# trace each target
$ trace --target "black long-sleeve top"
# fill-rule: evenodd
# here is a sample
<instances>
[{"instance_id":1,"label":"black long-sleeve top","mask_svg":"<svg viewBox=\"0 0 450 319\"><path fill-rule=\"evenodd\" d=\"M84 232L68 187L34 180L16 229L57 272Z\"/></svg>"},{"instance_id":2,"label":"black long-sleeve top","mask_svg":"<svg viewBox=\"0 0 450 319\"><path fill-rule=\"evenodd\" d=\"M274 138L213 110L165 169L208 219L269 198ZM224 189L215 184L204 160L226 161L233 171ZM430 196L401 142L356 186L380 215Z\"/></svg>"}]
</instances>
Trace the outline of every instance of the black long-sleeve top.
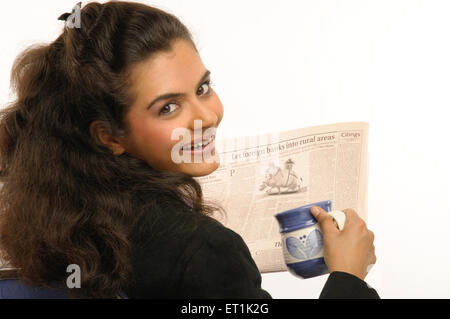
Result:
<instances>
[{"instance_id":1,"label":"black long-sleeve top","mask_svg":"<svg viewBox=\"0 0 450 319\"><path fill-rule=\"evenodd\" d=\"M127 293L130 298L250 298L271 298L270 294L261 287L261 275L246 245L241 236L210 217L203 218L194 231L189 232L179 231L176 225L182 225L184 217L189 218L189 214L172 214L168 209L166 217L157 222L153 222L152 227L148 228L148 235L140 235L134 244L133 265L134 280L132 287ZM380 298L374 288L367 287L366 282L353 275L342 272L333 272L329 276L319 298ZM166 232L160 231L161 227L166 227Z\"/></svg>"}]
</instances>

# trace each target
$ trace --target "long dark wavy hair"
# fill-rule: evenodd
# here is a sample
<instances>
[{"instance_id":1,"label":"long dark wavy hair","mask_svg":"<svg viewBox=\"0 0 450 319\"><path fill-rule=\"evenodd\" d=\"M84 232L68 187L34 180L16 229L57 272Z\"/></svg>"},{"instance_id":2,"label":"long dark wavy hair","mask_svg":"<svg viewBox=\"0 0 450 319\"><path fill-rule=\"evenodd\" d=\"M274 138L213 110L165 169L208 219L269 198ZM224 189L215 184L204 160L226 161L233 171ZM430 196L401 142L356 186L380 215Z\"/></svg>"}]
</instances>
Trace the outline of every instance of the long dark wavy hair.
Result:
<instances>
[{"instance_id":1,"label":"long dark wavy hair","mask_svg":"<svg viewBox=\"0 0 450 319\"><path fill-rule=\"evenodd\" d=\"M129 286L133 278L131 264L133 240L143 235L145 220L151 223L164 217L163 205L177 205L181 208L191 208L186 202L190 202L193 209L179 209L180 214L192 214L192 221L201 220L223 208L203 198L201 186L192 176L178 172L160 171L151 167L145 162L126 153L116 156L92 135L89 128L92 121L98 121L111 135L124 137L130 132L124 119L135 98L130 92L129 70L131 66L161 52L171 50L173 41L181 39L195 45L190 32L174 15L157 8L134 2L111 1L104 3L90 2L81 9L81 28L65 28L59 37L51 43L31 45L21 52L14 61L11 73L11 87L17 97L0 111L0 180L2 184L0 192L0 246L2 257L9 265L20 269L19 278L29 284L48 287L56 283L66 286L68 264L78 264L81 270L81 293L96 298L110 298ZM191 225L181 224L181 228L194 230L196 222Z\"/></svg>"}]
</instances>

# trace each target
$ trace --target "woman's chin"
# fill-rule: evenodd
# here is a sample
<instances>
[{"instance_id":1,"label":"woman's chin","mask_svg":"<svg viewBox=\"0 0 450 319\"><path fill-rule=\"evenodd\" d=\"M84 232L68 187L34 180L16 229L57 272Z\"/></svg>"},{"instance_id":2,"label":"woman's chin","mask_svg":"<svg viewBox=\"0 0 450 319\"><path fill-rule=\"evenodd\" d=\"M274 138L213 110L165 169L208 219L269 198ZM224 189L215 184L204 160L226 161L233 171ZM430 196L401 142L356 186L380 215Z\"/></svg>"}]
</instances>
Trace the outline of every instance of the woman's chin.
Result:
<instances>
[{"instance_id":1,"label":"woman's chin","mask_svg":"<svg viewBox=\"0 0 450 319\"><path fill-rule=\"evenodd\" d=\"M194 177L198 177L208 175L215 171L219 167L220 161L220 157L215 153L215 149L213 149L212 152L206 155L202 154L203 155L196 154L196 156L193 155L185 158L189 159L177 165L177 170L181 171L185 173Z\"/></svg>"},{"instance_id":2,"label":"woman's chin","mask_svg":"<svg viewBox=\"0 0 450 319\"><path fill-rule=\"evenodd\" d=\"M189 175L194 177L198 177L208 175L215 171L219 166L219 162L215 161L214 161L210 163L203 161L205 162L199 163L191 163L185 164L181 167L181 171Z\"/></svg>"}]
</instances>

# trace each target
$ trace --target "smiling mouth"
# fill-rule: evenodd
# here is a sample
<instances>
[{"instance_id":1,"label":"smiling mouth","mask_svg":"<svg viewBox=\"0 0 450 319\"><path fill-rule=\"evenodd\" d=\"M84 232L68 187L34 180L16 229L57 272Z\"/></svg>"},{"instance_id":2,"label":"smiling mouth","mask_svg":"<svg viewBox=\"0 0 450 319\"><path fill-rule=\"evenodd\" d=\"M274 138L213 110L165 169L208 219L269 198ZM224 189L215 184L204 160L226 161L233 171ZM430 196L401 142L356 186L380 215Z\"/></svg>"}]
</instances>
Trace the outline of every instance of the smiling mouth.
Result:
<instances>
[{"instance_id":1,"label":"smiling mouth","mask_svg":"<svg viewBox=\"0 0 450 319\"><path fill-rule=\"evenodd\" d=\"M194 144L189 144L182 147L182 150L187 151L191 151L200 150L204 148L208 145L214 140L215 136L213 135L208 139L206 140L193 145Z\"/></svg>"}]
</instances>

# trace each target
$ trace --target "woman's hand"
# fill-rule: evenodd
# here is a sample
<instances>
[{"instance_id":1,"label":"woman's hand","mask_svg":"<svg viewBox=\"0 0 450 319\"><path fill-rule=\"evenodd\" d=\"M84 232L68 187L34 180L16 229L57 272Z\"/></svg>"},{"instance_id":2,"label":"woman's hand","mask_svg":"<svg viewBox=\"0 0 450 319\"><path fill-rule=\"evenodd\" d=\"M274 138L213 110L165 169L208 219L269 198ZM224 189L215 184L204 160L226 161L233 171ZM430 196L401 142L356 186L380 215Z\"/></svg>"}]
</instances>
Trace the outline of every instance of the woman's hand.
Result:
<instances>
[{"instance_id":1,"label":"woman's hand","mask_svg":"<svg viewBox=\"0 0 450 319\"><path fill-rule=\"evenodd\" d=\"M366 224L353 209L348 209L342 210L346 215L345 226L342 232L337 228L331 216L326 213L322 208L315 206L311 208L311 212L318 222L323 234L324 246L324 258L330 272L337 271L347 272L356 276L363 280L367 274L367 268L370 264L374 264L376 261L374 242L374 233L366 228Z\"/></svg>"}]
</instances>

